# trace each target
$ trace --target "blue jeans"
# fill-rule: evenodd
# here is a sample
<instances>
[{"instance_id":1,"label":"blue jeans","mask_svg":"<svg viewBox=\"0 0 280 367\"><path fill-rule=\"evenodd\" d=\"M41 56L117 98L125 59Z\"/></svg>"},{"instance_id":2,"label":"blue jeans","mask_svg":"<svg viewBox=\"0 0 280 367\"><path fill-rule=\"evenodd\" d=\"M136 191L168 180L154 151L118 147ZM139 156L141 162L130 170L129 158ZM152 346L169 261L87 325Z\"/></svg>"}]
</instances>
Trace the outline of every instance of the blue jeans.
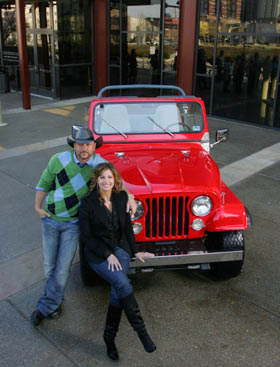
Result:
<instances>
[{"instance_id":1,"label":"blue jeans","mask_svg":"<svg viewBox=\"0 0 280 367\"><path fill-rule=\"evenodd\" d=\"M101 262L103 263L97 264L91 263L89 264L95 272L111 285L110 298L110 304L115 307L121 307L120 300L121 299L131 294L133 289L127 276L127 272L129 267L130 261L130 257L128 253L120 247L116 247L114 253L114 254L118 259L123 269L118 271L116 270L112 271L108 269L108 261Z\"/></svg>"},{"instance_id":2,"label":"blue jeans","mask_svg":"<svg viewBox=\"0 0 280 367\"><path fill-rule=\"evenodd\" d=\"M79 223L60 222L46 216L42 221L43 252L44 262L44 270L47 280L44 293L40 298L38 302L38 309L46 316L56 310L63 301L63 296L69 275L72 263L77 247L79 236Z\"/></svg>"}]
</instances>

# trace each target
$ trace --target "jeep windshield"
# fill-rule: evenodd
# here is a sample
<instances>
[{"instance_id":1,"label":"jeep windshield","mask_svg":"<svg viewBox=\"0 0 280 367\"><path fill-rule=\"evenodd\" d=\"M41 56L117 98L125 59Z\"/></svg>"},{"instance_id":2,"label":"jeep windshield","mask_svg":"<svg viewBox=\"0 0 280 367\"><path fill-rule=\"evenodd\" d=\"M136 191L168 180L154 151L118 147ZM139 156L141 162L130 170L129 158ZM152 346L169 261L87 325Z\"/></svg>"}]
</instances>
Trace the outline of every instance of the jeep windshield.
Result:
<instances>
[{"instance_id":1,"label":"jeep windshield","mask_svg":"<svg viewBox=\"0 0 280 367\"><path fill-rule=\"evenodd\" d=\"M169 102L118 102L114 103L101 103L96 105L94 110L93 129L96 134L105 135L121 135L126 139L128 134L168 134L174 137L176 133L181 134L200 133L203 129L203 115L201 106L199 103L191 101Z\"/></svg>"}]
</instances>

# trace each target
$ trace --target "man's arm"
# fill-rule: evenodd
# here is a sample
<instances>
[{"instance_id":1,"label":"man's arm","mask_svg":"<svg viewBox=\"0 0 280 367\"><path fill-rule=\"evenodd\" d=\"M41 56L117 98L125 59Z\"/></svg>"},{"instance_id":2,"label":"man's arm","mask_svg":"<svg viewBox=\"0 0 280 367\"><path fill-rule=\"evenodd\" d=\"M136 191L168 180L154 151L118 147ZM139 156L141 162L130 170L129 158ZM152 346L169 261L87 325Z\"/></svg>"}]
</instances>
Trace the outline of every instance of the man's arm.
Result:
<instances>
[{"instance_id":1,"label":"man's arm","mask_svg":"<svg viewBox=\"0 0 280 367\"><path fill-rule=\"evenodd\" d=\"M41 208L41 206L47 194L47 192L39 190L36 190L35 199L34 209L36 213L41 217L39 218L50 217L50 214L45 211L45 210Z\"/></svg>"},{"instance_id":2,"label":"man's arm","mask_svg":"<svg viewBox=\"0 0 280 367\"><path fill-rule=\"evenodd\" d=\"M134 199L134 195L130 193L129 189L128 189L124 183L123 184L123 190L126 191L127 195L128 195L128 199L126 211L129 212L133 213L134 215L137 209L137 205Z\"/></svg>"}]
</instances>

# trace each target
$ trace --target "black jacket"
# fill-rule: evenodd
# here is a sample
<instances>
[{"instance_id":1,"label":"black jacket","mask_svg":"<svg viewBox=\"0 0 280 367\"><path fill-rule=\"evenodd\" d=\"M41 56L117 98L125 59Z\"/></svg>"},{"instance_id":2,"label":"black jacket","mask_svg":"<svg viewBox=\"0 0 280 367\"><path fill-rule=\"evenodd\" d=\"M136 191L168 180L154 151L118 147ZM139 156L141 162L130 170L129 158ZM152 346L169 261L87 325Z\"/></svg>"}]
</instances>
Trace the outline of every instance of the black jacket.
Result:
<instances>
[{"instance_id":1,"label":"black jacket","mask_svg":"<svg viewBox=\"0 0 280 367\"><path fill-rule=\"evenodd\" d=\"M80 240L84 243L85 249L85 254L88 262L96 263L100 263L107 259L113 252L112 240L110 234L105 206L100 203L99 195L97 191L93 191L89 196L87 196L82 200L79 214L80 224ZM127 194L124 190L119 193L112 193L111 200L117 211L119 219L120 237L121 238L119 246L125 250L132 257L137 252L137 248L129 213L126 214Z\"/></svg>"}]
</instances>

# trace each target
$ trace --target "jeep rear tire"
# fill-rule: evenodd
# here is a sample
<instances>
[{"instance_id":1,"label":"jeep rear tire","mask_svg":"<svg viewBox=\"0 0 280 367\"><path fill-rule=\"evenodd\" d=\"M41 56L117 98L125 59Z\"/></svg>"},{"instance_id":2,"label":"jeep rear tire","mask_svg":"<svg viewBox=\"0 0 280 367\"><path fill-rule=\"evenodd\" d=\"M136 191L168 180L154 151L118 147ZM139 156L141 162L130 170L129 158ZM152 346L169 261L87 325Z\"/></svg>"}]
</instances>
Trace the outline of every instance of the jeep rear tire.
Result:
<instances>
[{"instance_id":1,"label":"jeep rear tire","mask_svg":"<svg viewBox=\"0 0 280 367\"><path fill-rule=\"evenodd\" d=\"M245 250L244 238L243 231L227 231L225 232L209 233L206 239L206 248L213 251L218 250ZM221 279L228 279L239 275L242 270L244 261L244 251L242 261L233 261L214 263L210 263L210 271L216 278Z\"/></svg>"}]
</instances>

